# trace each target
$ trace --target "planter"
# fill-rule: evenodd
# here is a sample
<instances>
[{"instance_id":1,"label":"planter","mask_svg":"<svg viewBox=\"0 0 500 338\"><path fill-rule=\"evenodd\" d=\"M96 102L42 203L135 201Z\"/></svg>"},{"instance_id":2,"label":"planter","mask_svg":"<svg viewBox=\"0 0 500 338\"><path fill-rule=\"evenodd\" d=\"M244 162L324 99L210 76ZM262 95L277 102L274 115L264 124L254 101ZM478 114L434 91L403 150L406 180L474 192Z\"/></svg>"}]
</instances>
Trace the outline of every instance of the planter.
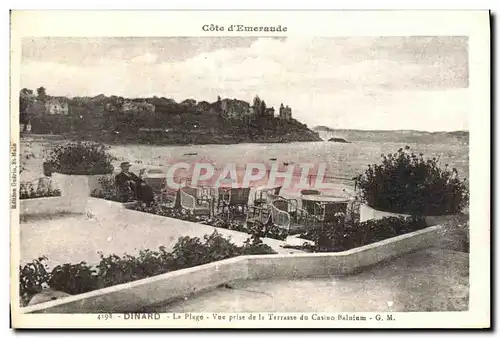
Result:
<instances>
[{"instance_id":1,"label":"planter","mask_svg":"<svg viewBox=\"0 0 500 338\"><path fill-rule=\"evenodd\" d=\"M112 175L101 174L103 175L91 175L87 176L88 178L88 183L91 194L95 189L98 192L102 192L102 187L100 181L100 179L105 177L109 177Z\"/></svg>"},{"instance_id":2,"label":"planter","mask_svg":"<svg viewBox=\"0 0 500 338\"><path fill-rule=\"evenodd\" d=\"M57 185L61 192L62 200L66 208L76 213L85 213L87 206L88 200L91 194L91 186L90 181L94 181L93 175L69 175L58 173L53 173L52 178Z\"/></svg>"},{"instance_id":3,"label":"planter","mask_svg":"<svg viewBox=\"0 0 500 338\"><path fill-rule=\"evenodd\" d=\"M48 176L48 177L52 176L52 173L55 172L53 165L49 163L45 162L43 164L43 172L44 176Z\"/></svg>"},{"instance_id":4,"label":"planter","mask_svg":"<svg viewBox=\"0 0 500 338\"><path fill-rule=\"evenodd\" d=\"M360 207L360 222L364 222L370 220L376 220L381 219L385 217L412 217L407 214L391 213L393 212L382 211L375 209L363 203ZM428 226L442 225L450 222L454 222L458 219L468 218L468 215L462 214L458 214L456 215L451 215L429 216L425 216L425 220Z\"/></svg>"}]
</instances>

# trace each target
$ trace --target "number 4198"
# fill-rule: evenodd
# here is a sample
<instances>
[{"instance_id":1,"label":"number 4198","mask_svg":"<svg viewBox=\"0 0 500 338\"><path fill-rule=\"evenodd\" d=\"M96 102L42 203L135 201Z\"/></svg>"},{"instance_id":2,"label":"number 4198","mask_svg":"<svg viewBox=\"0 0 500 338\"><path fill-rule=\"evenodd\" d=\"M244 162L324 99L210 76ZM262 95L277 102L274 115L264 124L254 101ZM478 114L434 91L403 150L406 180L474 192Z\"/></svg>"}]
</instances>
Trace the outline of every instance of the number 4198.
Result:
<instances>
[{"instance_id":1,"label":"number 4198","mask_svg":"<svg viewBox=\"0 0 500 338\"><path fill-rule=\"evenodd\" d=\"M108 320L112 319L112 314L99 314L97 317L98 320Z\"/></svg>"}]
</instances>

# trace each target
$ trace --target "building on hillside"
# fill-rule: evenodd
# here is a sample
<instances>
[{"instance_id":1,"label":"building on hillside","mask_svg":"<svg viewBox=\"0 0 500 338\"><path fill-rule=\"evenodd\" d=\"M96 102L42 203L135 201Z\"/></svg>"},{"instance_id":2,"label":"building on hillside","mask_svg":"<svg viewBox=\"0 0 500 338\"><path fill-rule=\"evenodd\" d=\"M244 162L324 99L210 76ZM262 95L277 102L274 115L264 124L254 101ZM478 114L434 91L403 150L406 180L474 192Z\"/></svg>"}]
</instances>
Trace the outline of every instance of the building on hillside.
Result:
<instances>
[{"instance_id":1,"label":"building on hillside","mask_svg":"<svg viewBox=\"0 0 500 338\"><path fill-rule=\"evenodd\" d=\"M285 107L281 104L279 112L279 118L283 120L291 120L292 118L292 110L288 105Z\"/></svg>"},{"instance_id":2,"label":"building on hillside","mask_svg":"<svg viewBox=\"0 0 500 338\"><path fill-rule=\"evenodd\" d=\"M20 131L22 134L27 134L31 133L32 129L32 126L30 121L27 121L27 123L19 123Z\"/></svg>"},{"instance_id":3,"label":"building on hillside","mask_svg":"<svg viewBox=\"0 0 500 338\"><path fill-rule=\"evenodd\" d=\"M274 117L275 113L275 111L274 107L270 107L272 108L266 108L265 113L264 111L264 116L269 117Z\"/></svg>"},{"instance_id":4,"label":"building on hillside","mask_svg":"<svg viewBox=\"0 0 500 338\"><path fill-rule=\"evenodd\" d=\"M45 102L45 115L69 115L69 110L68 101L66 98L60 97L49 97Z\"/></svg>"},{"instance_id":5,"label":"building on hillside","mask_svg":"<svg viewBox=\"0 0 500 338\"><path fill-rule=\"evenodd\" d=\"M25 112L25 116L29 119L36 116L42 116L46 114L46 107L43 102L39 101L40 100L36 100L31 104L29 106Z\"/></svg>"},{"instance_id":6,"label":"building on hillside","mask_svg":"<svg viewBox=\"0 0 500 338\"><path fill-rule=\"evenodd\" d=\"M229 119L241 119L249 117L255 115L253 107L250 106L248 102L243 101L235 99L222 99L220 105L220 112L222 117Z\"/></svg>"},{"instance_id":7,"label":"building on hillside","mask_svg":"<svg viewBox=\"0 0 500 338\"><path fill-rule=\"evenodd\" d=\"M154 113L155 111L155 105L145 102L136 102L128 100L124 100L121 111L125 113L132 112L145 112Z\"/></svg>"}]
</instances>

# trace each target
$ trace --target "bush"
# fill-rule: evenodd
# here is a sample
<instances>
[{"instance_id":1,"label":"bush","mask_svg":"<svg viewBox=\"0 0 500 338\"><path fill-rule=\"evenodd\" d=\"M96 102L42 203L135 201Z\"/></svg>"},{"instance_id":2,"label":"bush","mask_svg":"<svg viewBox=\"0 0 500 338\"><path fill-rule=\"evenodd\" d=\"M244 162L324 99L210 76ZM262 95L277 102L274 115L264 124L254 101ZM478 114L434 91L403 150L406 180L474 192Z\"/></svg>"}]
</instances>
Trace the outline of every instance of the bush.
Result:
<instances>
[{"instance_id":1,"label":"bush","mask_svg":"<svg viewBox=\"0 0 500 338\"><path fill-rule=\"evenodd\" d=\"M65 264L56 266L52 271L48 284L52 288L73 295L91 291L98 288L99 282L97 278L96 271L87 265L85 261L78 264Z\"/></svg>"},{"instance_id":2,"label":"bush","mask_svg":"<svg viewBox=\"0 0 500 338\"><path fill-rule=\"evenodd\" d=\"M194 215L194 213L189 210L184 209L180 208L170 208L166 206L161 205L157 203L148 204L144 203L141 203L134 207L133 206L133 210L144 212L166 217L174 218L187 221L194 222L200 222L206 220L207 217L202 217Z\"/></svg>"},{"instance_id":3,"label":"bush","mask_svg":"<svg viewBox=\"0 0 500 338\"><path fill-rule=\"evenodd\" d=\"M286 229L280 228L269 222L265 224L261 222L255 222L250 225L247 232L251 234L256 238L263 237L273 238L279 240L284 240L288 237L289 233Z\"/></svg>"},{"instance_id":4,"label":"bush","mask_svg":"<svg viewBox=\"0 0 500 338\"><path fill-rule=\"evenodd\" d=\"M117 189L114 177L106 176L99 178L99 182L102 188L91 191L91 196L93 197L119 202L125 202L122 197L118 193L118 189Z\"/></svg>"},{"instance_id":5,"label":"bush","mask_svg":"<svg viewBox=\"0 0 500 338\"><path fill-rule=\"evenodd\" d=\"M27 305L32 297L36 294L42 291L42 285L49 282L50 274L44 261L48 260L46 256L43 256L27 264L23 267L19 266L20 278L20 295L21 303L23 306Z\"/></svg>"},{"instance_id":6,"label":"bush","mask_svg":"<svg viewBox=\"0 0 500 338\"><path fill-rule=\"evenodd\" d=\"M20 199L30 199L35 198L50 197L61 196L61 193L59 189L53 189L53 188L49 186L45 188L41 188L39 185L35 190L35 188L32 183L21 183L20 186Z\"/></svg>"},{"instance_id":7,"label":"bush","mask_svg":"<svg viewBox=\"0 0 500 338\"><path fill-rule=\"evenodd\" d=\"M43 283L47 283L52 289L65 292L69 294L78 294L102 288L125 283L166 273L172 271L196 266L241 255L273 254L277 253L272 248L264 244L257 238L248 239L243 246L237 246L215 231L210 235L205 235L202 239L194 237L180 237L174 246L172 252L167 252L165 247L160 247L158 251L150 250L141 250L137 256L125 254L121 257L116 255L105 256L100 252L100 262L94 269L83 262L76 264L66 264L57 266L49 273L47 267L43 262L48 258L42 257L20 268L20 295L24 307L35 294L41 292Z\"/></svg>"},{"instance_id":8,"label":"bush","mask_svg":"<svg viewBox=\"0 0 500 338\"><path fill-rule=\"evenodd\" d=\"M214 217L204 220L200 223L211 226L230 230L248 233L250 233L247 225L245 221L241 220L229 219L222 217L218 216L214 216Z\"/></svg>"},{"instance_id":9,"label":"bush","mask_svg":"<svg viewBox=\"0 0 500 338\"><path fill-rule=\"evenodd\" d=\"M313 228L300 236L302 238L314 241L315 245L314 251L343 251L373 243L397 236L423 229L427 226L423 218L393 217L388 217L377 220L370 220L363 222L344 221L344 217L339 217L338 220L322 226Z\"/></svg>"},{"instance_id":10,"label":"bush","mask_svg":"<svg viewBox=\"0 0 500 338\"><path fill-rule=\"evenodd\" d=\"M90 142L73 142L62 145L59 145L51 152L50 157L46 163L52 166L56 172L69 175L95 175L108 174L112 173L114 169L112 163L114 157L107 153L107 148L101 144Z\"/></svg>"},{"instance_id":11,"label":"bush","mask_svg":"<svg viewBox=\"0 0 500 338\"><path fill-rule=\"evenodd\" d=\"M467 187L464 180L460 180L456 168L450 169L447 164L441 169L436 158L424 160L422 153L418 156L409 152L409 146L399 149L397 153L382 156L382 165L370 165L367 170L356 178L356 183L363 199L369 206L379 210L397 213L431 216L454 214L459 213L466 205L468 201Z\"/></svg>"},{"instance_id":12,"label":"bush","mask_svg":"<svg viewBox=\"0 0 500 338\"><path fill-rule=\"evenodd\" d=\"M202 242L199 238L181 237L175 245L172 252L175 264L179 266L190 267L237 256L241 254L241 248L235 245L223 237L215 231L215 232L210 235L205 235Z\"/></svg>"},{"instance_id":13,"label":"bush","mask_svg":"<svg viewBox=\"0 0 500 338\"><path fill-rule=\"evenodd\" d=\"M255 236L251 236L253 237L247 239L244 243L241 254L244 255L251 255L270 254L274 254L276 253L271 247L267 245L262 242L261 238Z\"/></svg>"},{"instance_id":14,"label":"bush","mask_svg":"<svg viewBox=\"0 0 500 338\"><path fill-rule=\"evenodd\" d=\"M171 253L166 252L165 248L161 246L158 251L148 250L141 250L137 257L126 254L121 257L114 255L104 256L100 252L101 260L97 267L98 271L98 276L101 287L106 287L125 283L157 275L176 270L173 263Z\"/></svg>"}]
</instances>

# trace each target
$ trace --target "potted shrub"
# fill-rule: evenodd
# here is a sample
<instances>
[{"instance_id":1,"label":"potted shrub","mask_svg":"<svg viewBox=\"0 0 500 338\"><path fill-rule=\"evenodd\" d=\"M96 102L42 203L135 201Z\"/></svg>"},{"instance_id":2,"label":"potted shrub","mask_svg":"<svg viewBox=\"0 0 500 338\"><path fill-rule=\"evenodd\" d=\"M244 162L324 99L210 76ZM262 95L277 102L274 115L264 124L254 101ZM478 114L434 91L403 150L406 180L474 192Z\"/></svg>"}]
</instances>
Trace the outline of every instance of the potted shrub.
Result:
<instances>
[{"instance_id":1,"label":"potted shrub","mask_svg":"<svg viewBox=\"0 0 500 338\"><path fill-rule=\"evenodd\" d=\"M73 142L57 146L51 153L47 162L53 169L52 177L60 189L61 195L68 204L69 209L75 212L80 212L85 211L85 207L88 199L92 191L99 187L99 179L104 176L113 173L114 169L112 163L114 159L108 152L104 145L91 142Z\"/></svg>"},{"instance_id":2,"label":"potted shrub","mask_svg":"<svg viewBox=\"0 0 500 338\"><path fill-rule=\"evenodd\" d=\"M44 176L51 177L52 174L54 170L52 163L48 162L43 162L43 172Z\"/></svg>"},{"instance_id":3,"label":"potted shrub","mask_svg":"<svg viewBox=\"0 0 500 338\"><path fill-rule=\"evenodd\" d=\"M455 168L450 169L447 165L440 167L437 159L424 159L423 154L416 155L408 150L410 149L407 145L404 149L399 149L396 153L382 156L382 163L378 165L370 165L366 171L355 179L361 198L366 203L360 207L360 220L379 219L383 217L400 216L424 216L430 225L439 223L441 216L459 214L468 203L468 192L465 179L461 180Z\"/></svg>"}]
</instances>

